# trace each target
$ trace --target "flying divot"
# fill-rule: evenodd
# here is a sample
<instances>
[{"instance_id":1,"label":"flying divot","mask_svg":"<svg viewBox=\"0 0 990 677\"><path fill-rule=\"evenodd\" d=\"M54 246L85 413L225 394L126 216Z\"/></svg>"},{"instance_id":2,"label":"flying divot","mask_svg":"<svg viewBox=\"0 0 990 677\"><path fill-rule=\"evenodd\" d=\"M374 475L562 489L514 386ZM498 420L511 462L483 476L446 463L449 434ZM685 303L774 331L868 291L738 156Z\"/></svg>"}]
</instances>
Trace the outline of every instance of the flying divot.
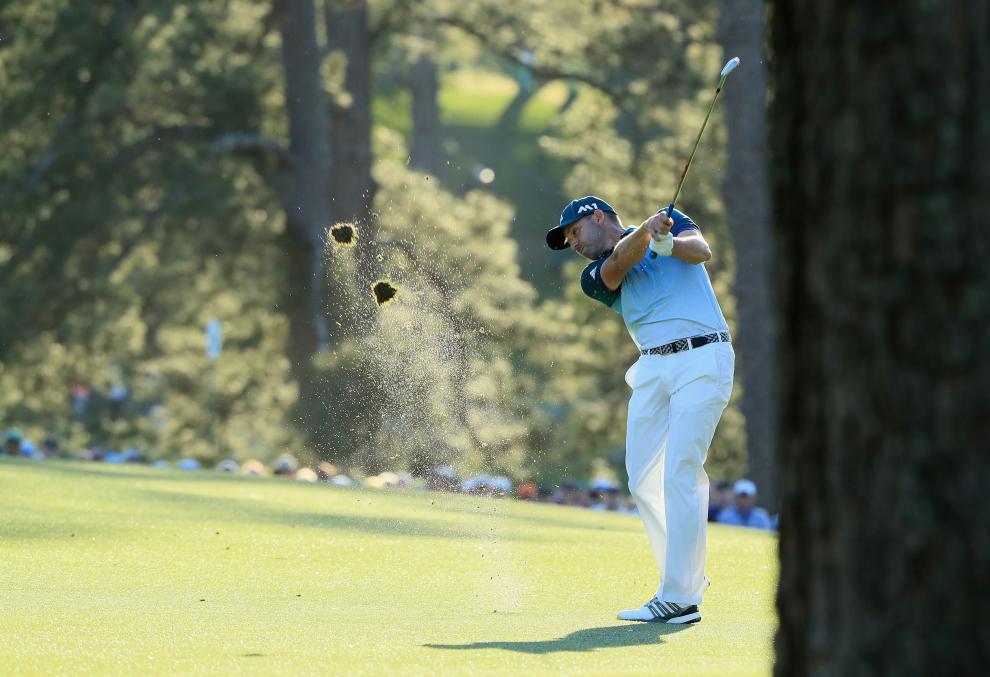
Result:
<instances>
[{"instance_id":1,"label":"flying divot","mask_svg":"<svg viewBox=\"0 0 990 677\"><path fill-rule=\"evenodd\" d=\"M341 223L331 227L330 232L331 237L336 244L344 246L354 246L358 238L357 228L353 225L349 223Z\"/></svg>"},{"instance_id":2,"label":"flying divot","mask_svg":"<svg viewBox=\"0 0 990 677\"><path fill-rule=\"evenodd\" d=\"M382 307L394 299L399 291L389 280L378 280L372 287L375 300L379 307Z\"/></svg>"}]
</instances>

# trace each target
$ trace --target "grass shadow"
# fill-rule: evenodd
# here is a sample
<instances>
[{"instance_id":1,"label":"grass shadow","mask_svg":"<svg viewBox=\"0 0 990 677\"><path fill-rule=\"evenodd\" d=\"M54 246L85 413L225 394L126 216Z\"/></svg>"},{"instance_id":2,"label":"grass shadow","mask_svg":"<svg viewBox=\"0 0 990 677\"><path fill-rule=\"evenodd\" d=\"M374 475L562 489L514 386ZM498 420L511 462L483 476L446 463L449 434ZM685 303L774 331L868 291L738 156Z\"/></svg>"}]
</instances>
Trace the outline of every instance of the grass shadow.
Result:
<instances>
[{"instance_id":1,"label":"grass shadow","mask_svg":"<svg viewBox=\"0 0 990 677\"><path fill-rule=\"evenodd\" d=\"M205 471L160 471L141 466L134 467L122 466L108 467L101 464L64 460L40 462L27 459L6 459L0 464L65 476L98 480L142 480L143 486L139 489L131 485L114 487L119 499L132 496L139 500L185 508L185 516L197 520L208 518L241 523L260 523L345 530L384 535L449 538L474 540L485 537L477 526L442 518L445 513L451 516L488 517L493 515L477 512L472 502L480 500L484 511L502 502L487 498L451 495L452 501L439 501L433 516L409 514L400 518L374 515L360 515L294 510L273 506L270 501L257 501L211 493L187 493L169 486L178 483L182 485L218 484L251 484L259 487L325 490L331 492L352 491L357 496L376 496L379 492L364 490L360 487L343 489L329 485L299 485L291 480L269 477L246 477L242 475ZM635 533L643 532L638 520L630 520L628 525L602 525L581 523L582 514L520 514L514 510L500 511L497 518L545 528L568 529L577 537L586 538L587 530ZM542 540L540 534L501 534L504 539L519 541ZM395 498L415 500L416 493L394 494Z\"/></svg>"},{"instance_id":2,"label":"grass shadow","mask_svg":"<svg viewBox=\"0 0 990 677\"><path fill-rule=\"evenodd\" d=\"M225 473L208 471L182 471L172 468L163 471L144 464L105 464L100 462L65 459L53 459L42 461L27 459L1 459L0 463L6 463L11 466L69 475L97 478L115 479L120 478L159 481L195 482L200 483L246 480L255 481L267 479L260 477L242 475L238 473Z\"/></svg>"},{"instance_id":3,"label":"grass shadow","mask_svg":"<svg viewBox=\"0 0 990 677\"><path fill-rule=\"evenodd\" d=\"M186 516L195 521L210 519L228 523L277 525L288 527L304 527L331 530L344 530L384 536L404 536L467 540L487 540L487 531L475 524L454 522L443 518L444 509L438 510L436 516L415 516L408 514L401 517L389 516L342 514L338 512L321 512L283 509L268 503L226 496L191 494L155 489L143 489L130 492L159 503L184 508ZM500 536L501 540L520 541L539 541L543 537L512 534Z\"/></svg>"},{"instance_id":4,"label":"grass shadow","mask_svg":"<svg viewBox=\"0 0 990 677\"><path fill-rule=\"evenodd\" d=\"M688 625L672 625L649 623L640 623L633 625L597 627L579 630L558 639L530 641L492 641L458 645L430 644L422 645L428 648L450 650L498 649L523 653L542 655L557 652L588 652L604 649L657 645L664 643L664 636L688 629Z\"/></svg>"},{"instance_id":5,"label":"grass shadow","mask_svg":"<svg viewBox=\"0 0 990 677\"><path fill-rule=\"evenodd\" d=\"M614 533L627 533L640 534L644 533L638 516L626 515L621 516L623 520L629 519L628 524L599 524L589 521L581 521L587 519L588 512L597 515L601 514L585 509L563 506L555 506L564 510L575 511L573 515L569 514L561 517L550 516L507 514L508 518L554 529L571 529L585 531L606 531Z\"/></svg>"},{"instance_id":6,"label":"grass shadow","mask_svg":"<svg viewBox=\"0 0 990 677\"><path fill-rule=\"evenodd\" d=\"M267 503L226 496L206 496L145 489L141 494L162 504L183 505L193 508L188 514L196 519L211 518L229 523L278 525L289 527L307 527L332 530L345 530L380 535L451 538L475 540L483 537L482 533L472 526L453 523L439 519L424 518L407 515L400 518L371 515L352 515L333 512L317 512L279 508Z\"/></svg>"}]
</instances>

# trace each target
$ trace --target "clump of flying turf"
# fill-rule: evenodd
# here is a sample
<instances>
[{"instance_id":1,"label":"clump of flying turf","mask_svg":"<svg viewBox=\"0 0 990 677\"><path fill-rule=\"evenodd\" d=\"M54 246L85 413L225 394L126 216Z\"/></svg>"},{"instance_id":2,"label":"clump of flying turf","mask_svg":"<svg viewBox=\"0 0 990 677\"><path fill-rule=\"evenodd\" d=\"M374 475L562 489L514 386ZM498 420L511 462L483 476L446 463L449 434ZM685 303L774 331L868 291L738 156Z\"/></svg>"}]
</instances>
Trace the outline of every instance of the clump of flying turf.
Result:
<instances>
[{"instance_id":1,"label":"clump of flying turf","mask_svg":"<svg viewBox=\"0 0 990 677\"><path fill-rule=\"evenodd\" d=\"M357 229L353 224L347 223L341 223L331 227L330 232L331 237L336 244L344 246L355 246L358 236Z\"/></svg>"},{"instance_id":2,"label":"clump of flying turf","mask_svg":"<svg viewBox=\"0 0 990 677\"><path fill-rule=\"evenodd\" d=\"M381 280L373 284L372 289L375 300L379 307L382 307L393 300L398 293L398 289L388 280Z\"/></svg>"}]
</instances>

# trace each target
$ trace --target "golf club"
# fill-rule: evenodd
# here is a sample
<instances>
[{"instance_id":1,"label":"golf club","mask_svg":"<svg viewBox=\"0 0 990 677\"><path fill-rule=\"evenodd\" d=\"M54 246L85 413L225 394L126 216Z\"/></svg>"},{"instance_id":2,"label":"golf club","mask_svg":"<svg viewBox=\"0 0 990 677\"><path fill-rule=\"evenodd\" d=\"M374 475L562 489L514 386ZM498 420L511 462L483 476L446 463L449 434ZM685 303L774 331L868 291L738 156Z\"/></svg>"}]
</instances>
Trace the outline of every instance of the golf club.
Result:
<instances>
[{"instance_id":1,"label":"golf club","mask_svg":"<svg viewBox=\"0 0 990 677\"><path fill-rule=\"evenodd\" d=\"M673 197L666 211L668 218L672 218L675 203L678 197L688 171L700 143L701 138L708 121L717 101L720 92L726 79L727 75L739 65L740 61L739 57L735 57L728 62L721 71L720 78L713 100L700 130L692 151L680 178L679 182Z\"/></svg>"}]
</instances>

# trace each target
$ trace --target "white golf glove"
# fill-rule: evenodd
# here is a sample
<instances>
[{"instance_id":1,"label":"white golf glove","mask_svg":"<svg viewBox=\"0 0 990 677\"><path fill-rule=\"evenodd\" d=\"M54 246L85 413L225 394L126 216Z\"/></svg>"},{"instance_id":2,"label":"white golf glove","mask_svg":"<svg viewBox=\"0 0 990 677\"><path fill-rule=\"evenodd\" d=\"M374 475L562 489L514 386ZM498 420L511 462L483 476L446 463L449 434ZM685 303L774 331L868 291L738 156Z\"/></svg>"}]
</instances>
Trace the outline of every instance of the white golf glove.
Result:
<instances>
[{"instance_id":1,"label":"white golf glove","mask_svg":"<svg viewBox=\"0 0 990 677\"><path fill-rule=\"evenodd\" d=\"M651 237L649 248L659 256L670 256L672 252L674 236L669 232L658 240Z\"/></svg>"}]
</instances>

